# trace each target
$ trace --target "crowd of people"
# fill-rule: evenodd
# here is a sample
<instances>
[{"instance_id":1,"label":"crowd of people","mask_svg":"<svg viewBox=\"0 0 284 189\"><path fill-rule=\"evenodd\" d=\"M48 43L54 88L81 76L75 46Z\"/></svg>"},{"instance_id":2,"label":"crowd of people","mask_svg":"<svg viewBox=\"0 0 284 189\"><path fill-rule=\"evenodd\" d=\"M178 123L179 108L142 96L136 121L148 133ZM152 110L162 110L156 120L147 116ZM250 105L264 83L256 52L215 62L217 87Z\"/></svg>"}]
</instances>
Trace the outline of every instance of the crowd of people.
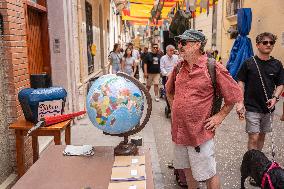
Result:
<instances>
[{"instance_id":1,"label":"crowd of people","mask_svg":"<svg viewBox=\"0 0 284 189\"><path fill-rule=\"evenodd\" d=\"M165 93L165 86L167 79L169 75L172 71L175 65L182 59L179 55L179 50L173 45L167 45L165 54L160 50L159 45L155 43L151 44L151 48L149 52L148 47L144 47L142 51L139 47L139 50L134 48L133 43L129 42L126 47L124 51L119 43L114 44L114 48L109 55L109 60L111 64L112 70L113 75L119 71L127 73L129 75L134 77L139 80L139 69L141 69L143 73L143 77L148 90L150 90L152 85L154 86L155 101L160 102L160 97L166 95L158 93ZM213 58L220 62L221 60L217 50L213 51L209 50L206 53L208 57ZM160 80L163 86L160 91ZM166 100L168 107L169 107L168 101Z\"/></svg>"}]
</instances>

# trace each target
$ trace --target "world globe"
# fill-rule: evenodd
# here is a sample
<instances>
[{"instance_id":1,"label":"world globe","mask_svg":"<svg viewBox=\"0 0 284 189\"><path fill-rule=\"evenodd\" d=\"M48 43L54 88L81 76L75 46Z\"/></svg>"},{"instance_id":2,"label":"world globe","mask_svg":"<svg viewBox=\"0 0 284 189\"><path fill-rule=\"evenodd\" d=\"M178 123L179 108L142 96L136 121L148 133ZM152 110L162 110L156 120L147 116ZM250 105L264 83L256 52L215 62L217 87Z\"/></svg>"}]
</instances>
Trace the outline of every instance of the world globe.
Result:
<instances>
[{"instance_id":1,"label":"world globe","mask_svg":"<svg viewBox=\"0 0 284 189\"><path fill-rule=\"evenodd\" d=\"M92 85L88 93L86 103L87 107L87 111L89 118L94 126L103 131L110 134L119 134L131 131L134 127L138 125L142 116L144 108L144 98L143 94L139 88L132 82L124 77L118 76L114 74L107 74L109 75L104 75L97 79Z\"/></svg>"}]
</instances>

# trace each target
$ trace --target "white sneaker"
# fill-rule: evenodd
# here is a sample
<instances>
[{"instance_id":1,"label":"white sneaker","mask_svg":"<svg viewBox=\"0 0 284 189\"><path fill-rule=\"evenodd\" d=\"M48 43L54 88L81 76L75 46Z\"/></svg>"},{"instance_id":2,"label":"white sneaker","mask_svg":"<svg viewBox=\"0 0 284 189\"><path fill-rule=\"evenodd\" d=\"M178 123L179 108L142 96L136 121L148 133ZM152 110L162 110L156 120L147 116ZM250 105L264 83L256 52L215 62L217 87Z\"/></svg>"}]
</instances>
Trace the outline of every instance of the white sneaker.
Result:
<instances>
[{"instance_id":1,"label":"white sneaker","mask_svg":"<svg viewBox=\"0 0 284 189\"><path fill-rule=\"evenodd\" d=\"M155 101L158 102L160 101L159 97L155 97Z\"/></svg>"}]
</instances>

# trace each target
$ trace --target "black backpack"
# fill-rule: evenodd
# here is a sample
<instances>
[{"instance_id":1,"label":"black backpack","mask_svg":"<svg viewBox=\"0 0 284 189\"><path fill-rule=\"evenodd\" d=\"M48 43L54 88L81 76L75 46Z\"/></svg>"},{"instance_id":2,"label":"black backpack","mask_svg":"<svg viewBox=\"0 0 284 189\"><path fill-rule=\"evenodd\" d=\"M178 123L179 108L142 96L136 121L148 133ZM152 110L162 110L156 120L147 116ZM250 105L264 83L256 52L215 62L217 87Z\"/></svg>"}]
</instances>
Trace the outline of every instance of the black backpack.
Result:
<instances>
[{"instance_id":1,"label":"black backpack","mask_svg":"<svg viewBox=\"0 0 284 189\"><path fill-rule=\"evenodd\" d=\"M216 75L216 71L215 66L216 68L216 63L215 59L211 58L208 58L207 66L210 77L211 78L212 84L214 91L213 104L211 112L211 116L212 116L216 114L220 111L222 104L223 98L217 88ZM182 63L180 63L175 67L176 75L174 77L174 82L175 82L177 74L179 73L181 66L182 68Z\"/></svg>"}]
</instances>

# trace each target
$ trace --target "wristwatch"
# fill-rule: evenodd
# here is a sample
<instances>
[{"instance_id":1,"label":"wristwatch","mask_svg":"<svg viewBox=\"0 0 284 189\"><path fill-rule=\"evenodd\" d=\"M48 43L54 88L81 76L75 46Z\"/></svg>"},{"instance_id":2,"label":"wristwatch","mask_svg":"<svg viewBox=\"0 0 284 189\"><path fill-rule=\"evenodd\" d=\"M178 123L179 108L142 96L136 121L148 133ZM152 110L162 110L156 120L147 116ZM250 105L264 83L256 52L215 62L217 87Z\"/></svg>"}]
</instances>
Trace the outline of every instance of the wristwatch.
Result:
<instances>
[{"instance_id":1,"label":"wristwatch","mask_svg":"<svg viewBox=\"0 0 284 189\"><path fill-rule=\"evenodd\" d=\"M280 100L279 97L278 97L274 95L273 94L272 98L275 98L277 102Z\"/></svg>"}]
</instances>

